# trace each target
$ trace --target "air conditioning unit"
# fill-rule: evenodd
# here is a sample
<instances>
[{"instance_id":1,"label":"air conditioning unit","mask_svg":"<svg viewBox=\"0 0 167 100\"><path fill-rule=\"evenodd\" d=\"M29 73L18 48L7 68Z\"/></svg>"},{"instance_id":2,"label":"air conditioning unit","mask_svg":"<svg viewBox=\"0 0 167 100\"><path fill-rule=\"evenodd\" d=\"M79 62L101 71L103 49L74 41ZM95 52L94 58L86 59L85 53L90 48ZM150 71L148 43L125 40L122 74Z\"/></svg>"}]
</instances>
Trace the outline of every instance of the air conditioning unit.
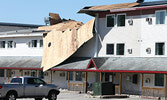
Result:
<instances>
[{"instance_id":1,"label":"air conditioning unit","mask_svg":"<svg viewBox=\"0 0 167 100\"><path fill-rule=\"evenodd\" d=\"M151 23L152 22L152 18L146 18L146 22Z\"/></svg>"},{"instance_id":2,"label":"air conditioning unit","mask_svg":"<svg viewBox=\"0 0 167 100\"><path fill-rule=\"evenodd\" d=\"M131 19L129 20L128 21L129 25L133 25L133 20Z\"/></svg>"}]
</instances>

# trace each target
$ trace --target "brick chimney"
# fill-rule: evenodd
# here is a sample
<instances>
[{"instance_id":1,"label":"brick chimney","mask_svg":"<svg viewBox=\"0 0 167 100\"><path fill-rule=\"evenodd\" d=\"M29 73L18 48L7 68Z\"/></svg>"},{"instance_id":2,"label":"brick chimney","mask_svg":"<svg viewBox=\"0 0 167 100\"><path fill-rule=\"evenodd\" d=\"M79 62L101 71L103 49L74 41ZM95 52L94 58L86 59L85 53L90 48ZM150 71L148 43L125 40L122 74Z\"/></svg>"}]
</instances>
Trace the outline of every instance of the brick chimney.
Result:
<instances>
[{"instance_id":1,"label":"brick chimney","mask_svg":"<svg viewBox=\"0 0 167 100\"><path fill-rule=\"evenodd\" d=\"M53 13L49 13L50 19L50 25L54 25L60 22L61 22L61 18L60 18L59 14Z\"/></svg>"}]
</instances>

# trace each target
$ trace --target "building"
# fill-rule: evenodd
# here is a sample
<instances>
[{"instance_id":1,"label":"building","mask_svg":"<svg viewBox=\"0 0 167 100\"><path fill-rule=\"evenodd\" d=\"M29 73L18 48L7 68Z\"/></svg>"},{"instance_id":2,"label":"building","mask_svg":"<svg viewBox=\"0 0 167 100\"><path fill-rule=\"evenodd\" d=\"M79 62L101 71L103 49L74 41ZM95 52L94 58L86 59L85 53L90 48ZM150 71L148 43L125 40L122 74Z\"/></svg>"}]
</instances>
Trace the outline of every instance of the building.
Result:
<instances>
[{"instance_id":1,"label":"building","mask_svg":"<svg viewBox=\"0 0 167 100\"><path fill-rule=\"evenodd\" d=\"M42 69L40 68L41 62L43 49L43 45L42 32L36 31L37 28L42 25L21 24L16 23L0 23L0 66L0 83L2 83L10 81L10 78L14 76L18 76L22 75L29 76L29 75L33 76L37 76L37 69L39 70L38 73L40 73L41 75Z\"/></svg>"}]
</instances>

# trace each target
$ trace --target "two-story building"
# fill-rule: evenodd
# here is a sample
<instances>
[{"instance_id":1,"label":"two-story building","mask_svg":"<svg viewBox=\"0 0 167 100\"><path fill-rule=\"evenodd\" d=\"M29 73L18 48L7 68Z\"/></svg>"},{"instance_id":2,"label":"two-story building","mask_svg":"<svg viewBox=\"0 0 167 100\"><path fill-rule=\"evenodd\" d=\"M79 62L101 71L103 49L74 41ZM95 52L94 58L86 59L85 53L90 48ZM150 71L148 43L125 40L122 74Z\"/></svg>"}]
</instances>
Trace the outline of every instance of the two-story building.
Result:
<instances>
[{"instance_id":1,"label":"two-story building","mask_svg":"<svg viewBox=\"0 0 167 100\"><path fill-rule=\"evenodd\" d=\"M167 48L166 41L166 30L167 22L166 18L167 2L165 1L151 1L153 2L133 3L128 3L111 5L97 6L86 7L80 10L79 13L85 13L91 16L95 16L95 30L94 37L78 49L77 52L68 59L63 63L51 69L52 71L56 73L59 71L66 71L59 74L62 78L63 82L68 85L68 89L73 90L78 90L81 88L85 88L95 82L99 82L110 81L116 84L116 93L145 95L158 96L167 96L167 75L166 77L167 69L167 63L166 52ZM53 75L52 79L56 79L56 75Z\"/></svg>"}]
</instances>

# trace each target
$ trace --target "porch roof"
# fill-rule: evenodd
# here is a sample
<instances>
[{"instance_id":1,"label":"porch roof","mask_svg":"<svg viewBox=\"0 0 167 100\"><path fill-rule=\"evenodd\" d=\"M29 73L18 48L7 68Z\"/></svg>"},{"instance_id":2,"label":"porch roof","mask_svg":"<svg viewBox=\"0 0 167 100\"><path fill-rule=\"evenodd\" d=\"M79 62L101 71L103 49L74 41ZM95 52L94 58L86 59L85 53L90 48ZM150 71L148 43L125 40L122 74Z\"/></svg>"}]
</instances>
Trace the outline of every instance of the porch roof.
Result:
<instances>
[{"instance_id":1,"label":"porch roof","mask_svg":"<svg viewBox=\"0 0 167 100\"><path fill-rule=\"evenodd\" d=\"M42 71L42 68L40 68L41 66L42 57L40 56L0 56L0 69L22 69L27 70L25 69L29 70L33 69L39 70L41 69Z\"/></svg>"},{"instance_id":2,"label":"porch roof","mask_svg":"<svg viewBox=\"0 0 167 100\"><path fill-rule=\"evenodd\" d=\"M149 73L167 73L167 57L115 57L105 58L101 57L103 58L93 58L93 60L96 65L98 69L98 70L102 71L106 72L104 71L115 72L132 72ZM103 61L105 63L101 64L97 64L99 63L99 61ZM100 60L97 62L96 59Z\"/></svg>"}]
</instances>

